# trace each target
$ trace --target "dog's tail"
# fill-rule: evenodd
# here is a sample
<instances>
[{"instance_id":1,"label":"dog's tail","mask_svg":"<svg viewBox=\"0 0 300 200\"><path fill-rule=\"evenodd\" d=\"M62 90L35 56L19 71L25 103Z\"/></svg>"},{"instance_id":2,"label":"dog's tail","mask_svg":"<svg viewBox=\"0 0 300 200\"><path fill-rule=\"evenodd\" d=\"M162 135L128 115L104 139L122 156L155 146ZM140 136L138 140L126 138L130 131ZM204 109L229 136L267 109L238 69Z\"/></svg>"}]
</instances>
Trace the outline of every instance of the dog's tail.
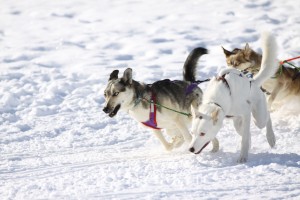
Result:
<instances>
[{"instance_id":1,"label":"dog's tail","mask_svg":"<svg viewBox=\"0 0 300 200\"><path fill-rule=\"evenodd\" d=\"M187 58L184 64L183 69L183 77L184 81L186 81L195 82L196 80L196 76L195 78L196 72L197 63L200 57L205 54L208 54L208 50L204 48L200 47L193 49L192 51Z\"/></svg>"},{"instance_id":2,"label":"dog's tail","mask_svg":"<svg viewBox=\"0 0 300 200\"><path fill-rule=\"evenodd\" d=\"M259 86L261 86L266 80L270 78L277 72L279 65L278 61L277 60L277 45L275 37L271 34L267 32L266 32L262 34L262 47L263 51L262 58L261 67L257 75L254 76L254 82Z\"/></svg>"}]
</instances>

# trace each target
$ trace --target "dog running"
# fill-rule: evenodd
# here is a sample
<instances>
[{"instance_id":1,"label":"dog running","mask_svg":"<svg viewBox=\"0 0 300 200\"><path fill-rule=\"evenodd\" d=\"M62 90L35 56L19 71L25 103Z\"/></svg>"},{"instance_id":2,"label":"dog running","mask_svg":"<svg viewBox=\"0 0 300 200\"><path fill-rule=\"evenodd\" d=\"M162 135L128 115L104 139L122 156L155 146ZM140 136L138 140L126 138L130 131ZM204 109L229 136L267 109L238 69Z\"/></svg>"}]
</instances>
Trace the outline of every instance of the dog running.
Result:
<instances>
[{"instance_id":1,"label":"dog running","mask_svg":"<svg viewBox=\"0 0 300 200\"><path fill-rule=\"evenodd\" d=\"M170 151L171 150L179 147L185 142L190 143L192 138L189 131L189 127L192 121L191 110L191 106L198 107L202 101L202 91L195 82L196 80L195 74L196 74L197 61L202 55L207 54L207 50L204 48L196 48L190 53L185 62L183 68L183 80L176 80L172 81L168 79L157 81L151 84L146 84L133 80L132 75L132 69L128 68L125 70L122 77L118 77L119 70L115 70L111 73L104 93L105 99L105 106L103 111L109 115L109 117L114 117L120 109L129 113L129 115L145 126L151 128L166 150ZM213 152L218 151L219 144L217 139L213 139ZM162 129L165 129L166 134L173 138L170 143L163 135Z\"/></svg>"},{"instance_id":2,"label":"dog running","mask_svg":"<svg viewBox=\"0 0 300 200\"><path fill-rule=\"evenodd\" d=\"M268 92L266 93L270 95L268 99L268 106L270 110L274 101L279 101L286 97L293 95L300 95L300 80L299 73L298 69L282 65L278 61L277 65L278 69L276 73L274 73L273 77L265 81L262 86ZM255 75L259 72L261 66L262 60L262 55L258 53L251 49L248 42L243 49L236 48L230 52L224 48L223 49L225 55L227 64L229 67L233 67L242 71L248 73ZM273 47L276 48L274 43ZM277 49L273 49L274 52Z\"/></svg>"},{"instance_id":3,"label":"dog running","mask_svg":"<svg viewBox=\"0 0 300 200\"><path fill-rule=\"evenodd\" d=\"M247 161L249 148L251 143L250 127L251 113L257 127L262 129L262 128L266 127L266 135L268 143L272 148L275 144L275 138L265 96L260 87L264 81L270 78L278 69L278 63L276 59L276 43L275 39L272 35L265 33L262 38L263 46L263 55L260 70L251 80L238 70L234 68L228 68L223 70L215 77L211 79L203 95L203 101L198 109L192 108L193 121L192 124L191 133L193 138L189 150L197 155L207 146L210 141L214 139L221 128L225 118L229 118L233 120L235 129L242 139L240 156L238 160L239 163L243 163Z\"/></svg>"}]
</instances>

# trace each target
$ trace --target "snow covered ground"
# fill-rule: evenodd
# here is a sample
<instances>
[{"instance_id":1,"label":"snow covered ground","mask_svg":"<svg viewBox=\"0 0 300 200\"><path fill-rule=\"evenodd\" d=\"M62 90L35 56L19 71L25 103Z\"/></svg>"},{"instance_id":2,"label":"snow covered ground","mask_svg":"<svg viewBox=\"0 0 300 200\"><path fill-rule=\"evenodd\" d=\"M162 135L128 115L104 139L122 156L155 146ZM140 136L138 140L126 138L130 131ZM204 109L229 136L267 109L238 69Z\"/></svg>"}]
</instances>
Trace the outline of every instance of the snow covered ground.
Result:
<instances>
[{"instance_id":1,"label":"snow covered ground","mask_svg":"<svg viewBox=\"0 0 300 200\"><path fill-rule=\"evenodd\" d=\"M279 45L279 57L283 59L300 55L300 1L290 0L236 0L218 1L192 0L188 1L176 0L156 0L150 1L128 0L106 0L96 1L74 0L36 0L0 0L0 195L1 199L203 199L300 199L300 145L300 113L288 114L280 111L272 113L274 129L277 139L276 148L270 150L265 137L264 130L260 130L252 125L252 146L248 162L244 164L236 164L239 153L239 137L235 132L230 121L227 121L218 135L221 147L220 151L214 154L209 152L210 146L200 155L193 155L182 148L172 152L166 152L149 130L141 126L125 113L120 112L115 118L111 119L102 112L104 103L103 92L110 72L114 69L124 70L129 66L133 68L135 79L148 83L164 78L181 79L183 63L189 52L195 47L202 46L210 49L210 54L202 57L198 69L198 79L205 79L211 77L220 69L225 67L225 60L220 45L230 49L234 47L243 47L247 41L256 50L260 49L260 33L265 30L269 30L275 34ZM295 108L293 103L290 112Z\"/></svg>"}]
</instances>

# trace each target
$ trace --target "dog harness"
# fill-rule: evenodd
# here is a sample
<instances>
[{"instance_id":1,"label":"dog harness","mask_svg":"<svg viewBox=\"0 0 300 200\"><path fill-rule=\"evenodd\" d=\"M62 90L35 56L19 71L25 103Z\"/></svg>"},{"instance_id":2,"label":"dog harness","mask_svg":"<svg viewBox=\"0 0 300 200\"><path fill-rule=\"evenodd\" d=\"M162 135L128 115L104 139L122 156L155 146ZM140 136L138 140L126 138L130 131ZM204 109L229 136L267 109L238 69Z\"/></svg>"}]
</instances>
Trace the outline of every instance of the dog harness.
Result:
<instances>
[{"instance_id":1,"label":"dog harness","mask_svg":"<svg viewBox=\"0 0 300 200\"><path fill-rule=\"evenodd\" d=\"M192 83L186 88L185 93L185 95L187 95L191 94L196 87L198 87L198 84L196 83Z\"/></svg>"},{"instance_id":2,"label":"dog harness","mask_svg":"<svg viewBox=\"0 0 300 200\"><path fill-rule=\"evenodd\" d=\"M149 120L145 122L142 122L143 125L144 123L144 125L154 129L160 130L162 128L157 127L156 116L156 109L157 111L156 102L156 97L154 93L152 93L150 103L150 107Z\"/></svg>"},{"instance_id":3,"label":"dog harness","mask_svg":"<svg viewBox=\"0 0 300 200\"><path fill-rule=\"evenodd\" d=\"M244 74L242 75L245 75L247 78L252 79L253 77L253 73L252 73L249 71L245 69L245 70L240 71Z\"/></svg>"},{"instance_id":4,"label":"dog harness","mask_svg":"<svg viewBox=\"0 0 300 200\"><path fill-rule=\"evenodd\" d=\"M222 83L226 83L225 84L229 90L230 96L231 94L231 92L230 87L226 79L225 80L225 75L229 74L227 73L221 76L218 76L217 79L219 82L220 80L224 82Z\"/></svg>"}]
</instances>

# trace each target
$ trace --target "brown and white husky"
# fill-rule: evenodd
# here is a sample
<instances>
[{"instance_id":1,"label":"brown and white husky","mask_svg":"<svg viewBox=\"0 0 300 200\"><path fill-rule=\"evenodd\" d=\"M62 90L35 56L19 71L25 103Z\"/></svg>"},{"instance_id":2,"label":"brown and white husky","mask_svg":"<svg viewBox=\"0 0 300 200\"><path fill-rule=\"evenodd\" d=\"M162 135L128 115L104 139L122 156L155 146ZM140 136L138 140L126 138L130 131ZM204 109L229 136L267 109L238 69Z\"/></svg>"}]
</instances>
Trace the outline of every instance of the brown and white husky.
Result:
<instances>
[{"instance_id":1,"label":"brown and white husky","mask_svg":"<svg viewBox=\"0 0 300 200\"><path fill-rule=\"evenodd\" d=\"M292 68L285 65L281 65L278 60L278 69L276 73L273 77L264 82L262 86L270 95L268 99L268 106L270 110L274 101L275 100L279 102L286 97L294 95L300 95L300 76L299 72L296 68ZM245 72L248 72L254 75L258 73L261 67L262 59L262 55L256 52L250 48L248 42L243 49L236 48L231 51L227 50L222 47L226 58L227 65ZM274 42L271 47L275 52L277 47Z\"/></svg>"}]
</instances>

